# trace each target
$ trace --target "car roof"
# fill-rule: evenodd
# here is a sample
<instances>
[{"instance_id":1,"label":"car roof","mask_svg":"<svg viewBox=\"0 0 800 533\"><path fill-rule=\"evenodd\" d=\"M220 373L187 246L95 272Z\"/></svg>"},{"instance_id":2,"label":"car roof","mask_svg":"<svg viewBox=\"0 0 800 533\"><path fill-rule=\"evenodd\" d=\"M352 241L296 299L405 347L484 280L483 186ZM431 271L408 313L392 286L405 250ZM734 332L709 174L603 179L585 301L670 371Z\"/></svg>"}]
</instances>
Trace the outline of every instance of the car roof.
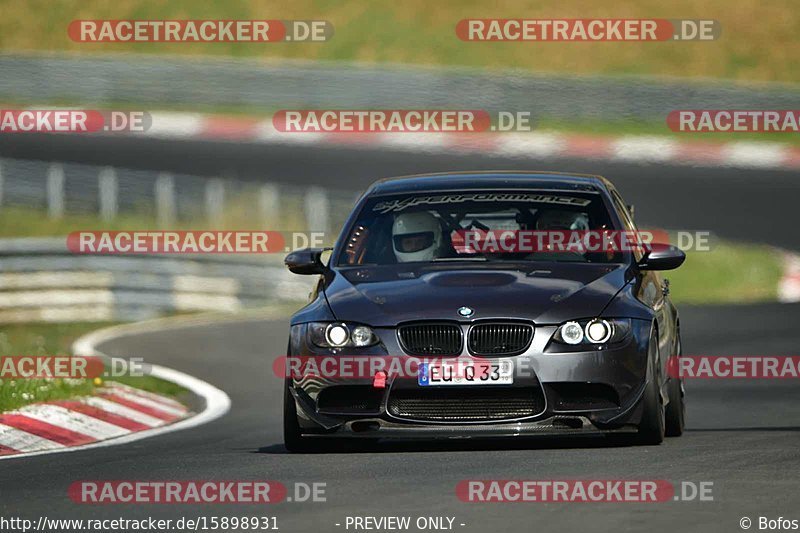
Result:
<instances>
[{"instance_id":1,"label":"car roof","mask_svg":"<svg viewBox=\"0 0 800 533\"><path fill-rule=\"evenodd\" d=\"M369 196L409 192L426 192L458 190L513 189L544 189L586 191L595 191L613 189L611 183L604 177L596 175L550 172L502 171L480 171L476 172L451 172L424 174L387 178L375 182L365 194Z\"/></svg>"}]
</instances>

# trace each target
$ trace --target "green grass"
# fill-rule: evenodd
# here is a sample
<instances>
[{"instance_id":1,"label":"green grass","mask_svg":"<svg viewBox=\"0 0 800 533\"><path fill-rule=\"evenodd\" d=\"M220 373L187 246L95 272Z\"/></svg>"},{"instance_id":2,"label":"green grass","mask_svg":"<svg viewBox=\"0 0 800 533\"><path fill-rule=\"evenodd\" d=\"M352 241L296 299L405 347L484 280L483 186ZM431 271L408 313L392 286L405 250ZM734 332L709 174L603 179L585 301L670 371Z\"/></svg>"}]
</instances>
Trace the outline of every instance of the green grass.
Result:
<instances>
[{"instance_id":1,"label":"green grass","mask_svg":"<svg viewBox=\"0 0 800 533\"><path fill-rule=\"evenodd\" d=\"M70 355L70 345L81 335L112 324L108 323L69 323L65 324L17 324L0 326L0 356L35 355ZM53 379L0 379L0 412L16 409L30 403L64 399L92 394L96 387L102 385L103 379ZM152 392L179 398L189 394L184 388L169 382L150 376L126 376L115 377L111 380Z\"/></svg>"},{"instance_id":2,"label":"green grass","mask_svg":"<svg viewBox=\"0 0 800 533\"><path fill-rule=\"evenodd\" d=\"M182 396L190 394L188 390L174 383L151 376L115 376L111 381L131 386L143 390L171 397L177 397L179 400Z\"/></svg>"},{"instance_id":3,"label":"green grass","mask_svg":"<svg viewBox=\"0 0 800 533\"><path fill-rule=\"evenodd\" d=\"M3 206L0 210L0 238L64 236L72 232L104 230L102 231L195 230L249 230L268 229L274 231L302 231L305 226L303 215L302 198L286 196L282 201L280 220L262 220L252 214L260 212L257 203L258 199L256 195L244 193L238 196L231 194L226 199L226 210L219 223L212 224L203 215L192 218L183 218L167 226L162 226L157 223L153 214L147 211L120 213L118 217L111 221L103 221L93 214L68 213L59 219L50 219L45 210L10 206Z\"/></svg>"},{"instance_id":4,"label":"green grass","mask_svg":"<svg viewBox=\"0 0 800 533\"><path fill-rule=\"evenodd\" d=\"M720 242L709 252L689 252L683 266L676 270L663 273L664 277L670 279L671 297L676 304L739 304L766 301L775 301L777 297L777 287L782 274L782 264L780 254L776 253L774 248L764 245Z\"/></svg>"},{"instance_id":5,"label":"green grass","mask_svg":"<svg viewBox=\"0 0 800 533\"><path fill-rule=\"evenodd\" d=\"M122 214L114 220L109 222L101 222L96 215L86 214L68 214L60 219L52 219L47 216L46 212L18 207L3 207L0 211L0 237L30 237L63 236L75 231L93 231L98 228L102 228L107 231L136 230L154 230L159 229L153 217L142 214Z\"/></svg>"},{"instance_id":6,"label":"green grass","mask_svg":"<svg viewBox=\"0 0 800 533\"><path fill-rule=\"evenodd\" d=\"M103 326L102 324L46 324L42 325L17 324L0 327L0 356L23 355L67 355L72 342L83 334ZM31 402L64 399L76 396L90 394L94 389L93 381L86 379L0 379L0 412L15 409Z\"/></svg>"},{"instance_id":7,"label":"green grass","mask_svg":"<svg viewBox=\"0 0 800 533\"><path fill-rule=\"evenodd\" d=\"M210 0L202 2L191 0L96 0L90 3L79 0L30 0L26 2L0 0L0 50L66 51L80 53L133 52L147 54L209 55L258 58L265 60L288 59L341 60L380 63L394 62L432 65L454 65L494 69L515 69L560 73L727 78L746 81L775 81L800 82L800 13L794 0L705 0L701 3L694 0L617 0L611 8L607 3L584 0L458 0L386 2L346 0L296 0L289 2L274 0ZM332 22L336 33L328 43L75 43L68 38L67 26L74 19L216 19L320 19ZM710 42L572 42L511 42L477 43L460 41L455 34L455 24L463 18L661 18L716 19L723 27L720 39Z\"/></svg>"}]
</instances>

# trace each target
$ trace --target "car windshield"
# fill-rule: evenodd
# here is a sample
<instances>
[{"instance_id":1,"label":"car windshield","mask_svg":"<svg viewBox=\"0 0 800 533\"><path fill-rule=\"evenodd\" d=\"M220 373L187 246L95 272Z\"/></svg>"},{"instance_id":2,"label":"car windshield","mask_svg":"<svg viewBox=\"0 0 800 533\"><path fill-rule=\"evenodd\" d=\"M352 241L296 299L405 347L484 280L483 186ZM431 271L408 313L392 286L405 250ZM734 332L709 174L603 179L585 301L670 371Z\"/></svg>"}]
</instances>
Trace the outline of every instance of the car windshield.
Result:
<instances>
[{"instance_id":1,"label":"car windshield","mask_svg":"<svg viewBox=\"0 0 800 533\"><path fill-rule=\"evenodd\" d=\"M337 261L338 266L388 265L401 263L537 261L616 263L626 260L626 252L609 245L599 247L569 246L576 238L583 242L590 233L597 238L618 230L600 194L595 192L555 191L482 191L471 193L421 193L374 197L366 202L346 238L345 245Z\"/></svg>"}]
</instances>

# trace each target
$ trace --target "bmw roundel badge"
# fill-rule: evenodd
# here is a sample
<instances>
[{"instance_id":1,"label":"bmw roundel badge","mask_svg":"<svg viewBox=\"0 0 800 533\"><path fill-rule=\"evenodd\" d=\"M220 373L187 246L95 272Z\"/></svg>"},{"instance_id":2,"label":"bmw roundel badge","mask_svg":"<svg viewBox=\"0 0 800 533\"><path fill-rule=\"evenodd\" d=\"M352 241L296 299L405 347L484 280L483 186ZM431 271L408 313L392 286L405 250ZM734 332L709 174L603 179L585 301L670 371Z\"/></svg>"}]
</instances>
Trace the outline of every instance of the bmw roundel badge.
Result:
<instances>
[{"instance_id":1,"label":"bmw roundel badge","mask_svg":"<svg viewBox=\"0 0 800 533\"><path fill-rule=\"evenodd\" d=\"M473 315L474 314L474 310L468 307L460 307L457 312L462 317L469 317Z\"/></svg>"}]
</instances>

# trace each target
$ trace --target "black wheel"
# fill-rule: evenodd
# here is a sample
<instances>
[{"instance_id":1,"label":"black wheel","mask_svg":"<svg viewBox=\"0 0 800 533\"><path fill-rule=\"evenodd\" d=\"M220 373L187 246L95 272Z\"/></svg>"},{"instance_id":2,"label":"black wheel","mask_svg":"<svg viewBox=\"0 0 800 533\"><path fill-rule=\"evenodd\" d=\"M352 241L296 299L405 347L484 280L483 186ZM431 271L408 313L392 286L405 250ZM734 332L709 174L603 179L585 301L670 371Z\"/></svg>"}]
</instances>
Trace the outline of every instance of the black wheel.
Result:
<instances>
[{"instance_id":1,"label":"black wheel","mask_svg":"<svg viewBox=\"0 0 800 533\"><path fill-rule=\"evenodd\" d=\"M659 379L657 362L659 357L658 340L656 335L651 335L648 354L648 382L643 395L643 412L638 431L638 440L641 444L658 445L665 439L665 410L664 403L659 390Z\"/></svg>"},{"instance_id":2,"label":"black wheel","mask_svg":"<svg viewBox=\"0 0 800 533\"><path fill-rule=\"evenodd\" d=\"M683 380L678 376L670 377L668 385L668 392L669 402L666 408L665 415L665 433L667 437L674 437L681 436L684 430L685 424L685 406ZM676 356L680 356L682 352L680 338L679 336L677 345Z\"/></svg>"}]
</instances>

